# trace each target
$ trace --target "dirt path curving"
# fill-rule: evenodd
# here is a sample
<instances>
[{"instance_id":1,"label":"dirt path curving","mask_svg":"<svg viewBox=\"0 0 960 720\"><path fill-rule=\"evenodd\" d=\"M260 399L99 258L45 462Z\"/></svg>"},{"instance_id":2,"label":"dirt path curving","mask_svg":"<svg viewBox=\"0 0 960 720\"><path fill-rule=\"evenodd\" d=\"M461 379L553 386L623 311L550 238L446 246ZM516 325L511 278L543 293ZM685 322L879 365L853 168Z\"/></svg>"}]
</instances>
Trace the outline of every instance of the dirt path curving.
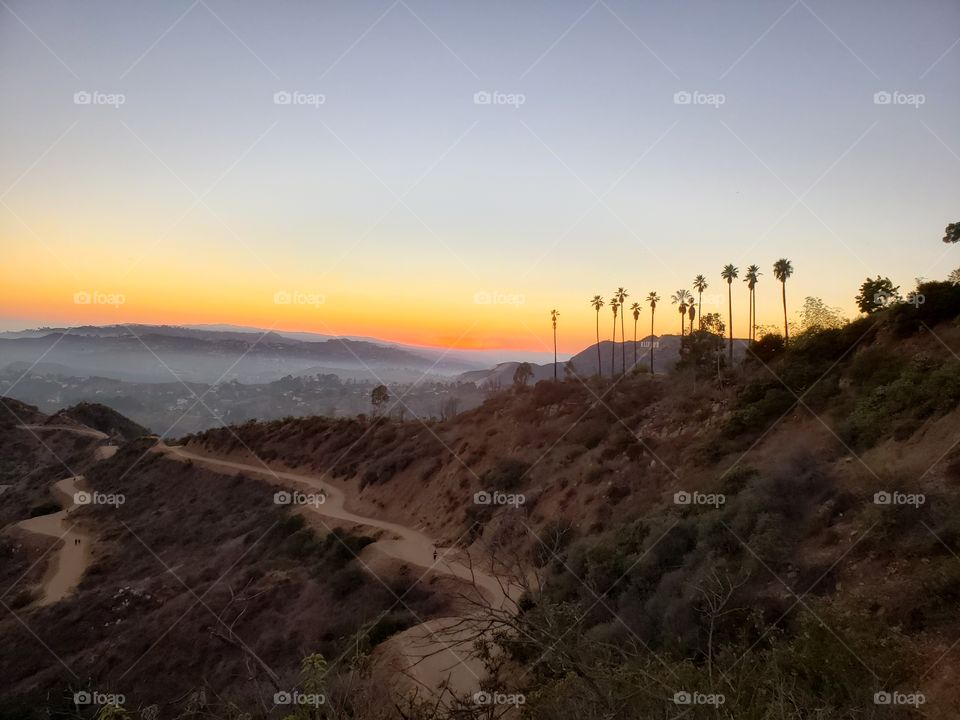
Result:
<instances>
[{"instance_id":1,"label":"dirt path curving","mask_svg":"<svg viewBox=\"0 0 960 720\"><path fill-rule=\"evenodd\" d=\"M72 523L69 516L75 505L74 496L80 489L79 485L83 480L83 476L74 476L57 481L53 487L53 492L62 509L56 512L23 520L15 524L17 528L32 533L57 538L61 545L41 585L42 594L38 604L44 606L57 602L71 593L79 583L91 560L92 537ZM43 431L52 430L73 433L102 440L109 438L106 433L84 426L62 425L18 425L20 429L31 431ZM99 461L110 458L118 451L118 445L103 445L96 448L94 458Z\"/></svg>"},{"instance_id":2,"label":"dirt path curving","mask_svg":"<svg viewBox=\"0 0 960 720\"><path fill-rule=\"evenodd\" d=\"M16 523L16 527L32 533L53 537L60 540L61 546L42 583L42 595L38 604L48 605L56 602L67 596L78 584L90 562L91 554L91 539L89 535L70 521L69 513L75 507L74 494L80 490L79 484L83 479L82 475L59 480L53 488L56 497L63 509L57 512L28 519Z\"/></svg>"},{"instance_id":3,"label":"dirt path curving","mask_svg":"<svg viewBox=\"0 0 960 720\"><path fill-rule=\"evenodd\" d=\"M480 569L452 559L456 548L436 548L441 558L435 563L433 557L434 541L422 532L396 523L356 514L346 509L346 494L340 489L316 476L287 471L274 470L263 466L212 457L192 452L181 446L168 446L161 443L154 449L174 459L193 462L209 468L259 474L288 485L304 486L323 493L326 499L323 503L303 506L324 516L382 530L392 537L378 540L367 547L399 561L463 580L479 588L493 608L505 609L519 597L519 588ZM394 636L383 644L395 670L408 676L417 685L434 693L442 683L458 694L470 694L478 690L483 673L482 663L470 657L472 649L469 639L475 634L469 618L447 617L424 622Z\"/></svg>"},{"instance_id":4,"label":"dirt path curving","mask_svg":"<svg viewBox=\"0 0 960 720\"><path fill-rule=\"evenodd\" d=\"M31 431L49 431L53 430L70 432L98 439L106 439L109 437L106 433L84 426L58 425L27 425L18 425L19 428Z\"/></svg>"}]
</instances>

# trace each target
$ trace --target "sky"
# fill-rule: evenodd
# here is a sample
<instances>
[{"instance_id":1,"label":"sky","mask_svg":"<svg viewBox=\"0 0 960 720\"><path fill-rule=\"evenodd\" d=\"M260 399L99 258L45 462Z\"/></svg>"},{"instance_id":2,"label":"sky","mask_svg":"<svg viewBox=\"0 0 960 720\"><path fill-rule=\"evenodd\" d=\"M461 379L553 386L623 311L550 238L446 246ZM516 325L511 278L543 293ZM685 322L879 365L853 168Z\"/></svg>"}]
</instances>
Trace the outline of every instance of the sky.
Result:
<instances>
[{"instance_id":1,"label":"sky","mask_svg":"<svg viewBox=\"0 0 960 720\"><path fill-rule=\"evenodd\" d=\"M759 264L758 322L773 325L783 317L772 262L786 256L796 269L787 286L792 315L812 295L854 317L856 288L866 276L887 275L907 289L917 277L942 278L960 264L960 249L940 242L946 223L960 220L960 5L955 0L836 2L817 0L630 2L618 0L251 2L247 0L2 0L0 9L0 329L115 322L220 323L376 337L432 346L543 351L552 346L549 309L559 309L559 351L572 354L594 341L594 314L588 299L624 286L634 302L657 290L656 333L679 333L679 317L667 298L701 272L709 280L703 311L727 312L721 267ZM732 287L734 334L746 335L747 290L739 281ZM639 333L650 332L650 309L644 305Z\"/></svg>"}]
</instances>

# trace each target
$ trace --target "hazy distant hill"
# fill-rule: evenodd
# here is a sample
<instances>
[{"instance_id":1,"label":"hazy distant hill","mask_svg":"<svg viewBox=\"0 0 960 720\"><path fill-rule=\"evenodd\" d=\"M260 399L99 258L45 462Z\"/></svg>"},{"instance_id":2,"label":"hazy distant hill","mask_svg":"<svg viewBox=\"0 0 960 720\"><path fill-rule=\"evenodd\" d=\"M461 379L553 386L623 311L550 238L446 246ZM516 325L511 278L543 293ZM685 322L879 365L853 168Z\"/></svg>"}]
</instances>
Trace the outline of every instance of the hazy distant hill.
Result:
<instances>
[{"instance_id":1,"label":"hazy distant hill","mask_svg":"<svg viewBox=\"0 0 960 720\"><path fill-rule=\"evenodd\" d=\"M43 328L38 330L0 334L0 368L16 363L52 363L76 376L90 375L141 382L166 382L176 378L183 381L213 383L221 381L269 382L290 374L322 368L324 372L384 382L409 381L413 372L452 375L482 366L457 357L438 358L434 352L417 353L405 348L343 338L307 341L271 332L253 333L243 330L213 330L167 326L131 325L65 329Z\"/></svg>"},{"instance_id":2,"label":"hazy distant hill","mask_svg":"<svg viewBox=\"0 0 960 720\"><path fill-rule=\"evenodd\" d=\"M650 345L653 341L654 372L660 374L670 371L679 358L680 336L664 335L660 337L648 336L637 341L636 365L649 369ZM462 382L472 382L482 385L486 383L504 386L511 384L519 360L501 363L490 369L463 373L457 378ZM569 362L580 377L589 377L598 374L597 344L593 344L570 358ZM614 348L610 341L601 341L600 346L600 360L603 375L610 375L612 358L615 358L617 373L621 373L624 343L616 343ZM553 378L553 362L544 364L531 364L534 373L533 382ZM631 340L625 344L627 370L634 366L634 346ZM744 353L744 340L734 339L734 354L737 358ZM567 362L560 361L558 365L557 376L563 379Z\"/></svg>"}]
</instances>

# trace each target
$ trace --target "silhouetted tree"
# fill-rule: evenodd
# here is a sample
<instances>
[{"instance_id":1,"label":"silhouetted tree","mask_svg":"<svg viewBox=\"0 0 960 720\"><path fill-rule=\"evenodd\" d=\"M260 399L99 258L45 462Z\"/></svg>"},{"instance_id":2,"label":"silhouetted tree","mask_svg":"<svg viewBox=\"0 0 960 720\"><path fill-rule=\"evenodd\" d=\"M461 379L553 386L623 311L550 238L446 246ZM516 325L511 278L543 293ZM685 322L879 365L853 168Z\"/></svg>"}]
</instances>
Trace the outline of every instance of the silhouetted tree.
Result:
<instances>
[{"instance_id":1,"label":"silhouetted tree","mask_svg":"<svg viewBox=\"0 0 960 720\"><path fill-rule=\"evenodd\" d=\"M878 275L875 279L868 278L861 284L858 295L854 298L862 313L870 314L884 308L894 299L899 297L899 286L894 286L892 281L887 277L882 278Z\"/></svg>"},{"instance_id":2,"label":"silhouetted tree","mask_svg":"<svg viewBox=\"0 0 960 720\"><path fill-rule=\"evenodd\" d=\"M625 300L628 296L627 292L623 287L619 287L616 292L615 295L618 304L622 311L620 315L621 319L621 337L622 345L621 349L622 361L622 372L625 373L625 338L624 319L626 314L625 305Z\"/></svg>"},{"instance_id":3,"label":"silhouetted tree","mask_svg":"<svg viewBox=\"0 0 960 720\"><path fill-rule=\"evenodd\" d=\"M602 376L602 364L600 346L599 323L599 314L600 310L604 304L602 297L596 294L590 303L594 308L596 312L596 334L597 344L598 366L598 374Z\"/></svg>"},{"instance_id":4,"label":"silhouetted tree","mask_svg":"<svg viewBox=\"0 0 960 720\"><path fill-rule=\"evenodd\" d=\"M611 307L613 314L613 340L611 350L611 378L615 377L615 355L616 333L617 319L619 307L619 304L614 297L611 301L610 307Z\"/></svg>"},{"instance_id":5,"label":"silhouetted tree","mask_svg":"<svg viewBox=\"0 0 960 720\"><path fill-rule=\"evenodd\" d=\"M955 243L960 242L960 222L955 222L947 225L945 229L945 234L943 238L943 243Z\"/></svg>"},{"instance_id":6,"label":"silhouetted tree","mask_svg":"<svg viewBox=\"0 0 960 720\"><path fill-rule=\"evenodd\" d=\"M519 364L515 370L513 377L513 386L520 387L526 386L528 382L533 376L533 371L529 362L524 362Z\"/></svg>"},{"instance_id":7,"label":"silhouetted tree","mask_svg":"<svg viewBox=\"0 0 960 720\"><path fill-rule=\"evenodd\" d=\"M684 288L674 293L671 297L672 304L679 304L678 310L681 316L681 339L685 334L685 320L689 303L692 302L692 296L690 292Z\"/></svg>"},{"instance_id":8,"label":"silhouetted tree","mask_svg":"<svg viewBox=\"0 0 960 720\"><path fill-rule=\"evenodd\" d=\"M732 264L726 264L721 273L721 277L728 282L728 309L729 331L729 359L732 366L733 354L733 332L732 309L732 281L738 277L739 270Z\"/></svg>"},{"instance_id":9,"label":"silhouetted tree","mask_svg":"<svg viewBox=\"0 0 960 720\"><path fill-rule=\"evenodd\" d=\"M782 297L784 316L784 343L785 347L789 347L789 331L787 319L787 311L786 292L785 288L787 279L792 276L794 270L791 263L788 259L782 258L774 263L774 275L777 280L781 281L782 287Z\"/></svg>"},{"instance_id":10,"label":"silhouetted tree","mask_svg":"<svg viewBox=\"0 0 960 720\"><path fill-rule=\"evenodd\" d=\"M630 309L632 310L634 322L634 338L633 342L634 352L634 367L637 363L637 326L641 308L640 303L634 302Z\"/></svg>"},{"instance_id":11,"label":"silhouetted tree","mask_svg":"<svg viewBox=\"0 0 960 720\"><path fill-rule=\"evenodd\" d=\"M371 402L373 406L375 415L380 413L383 406L389 401L390 397L389 392L386 386L381 384L374 388L371 394Z\"/></svg>"},{"instance_id":12,"label":"silhouetted tree","mask_svg":"<svg viewBox=\"0 0 960 720\"><path fill-rule=\"evenodd\" d=\"M559 312L554 308L551 312L551 318L553 331L554 361L553 372L555 382L557 379L557 319L559 316Z\"/></svg>"},{"instance_id":13,"label":"silhouetted tree","mask_svg":"<svg viewBox=\"0 0 960 720\"><path fill-rule=\"evenodd\" d=\"M750 295L749 308L749 338L752 342L755 338L756 322L755 287L761 274L757 265L748 266L744 280L747 283Z\"/></svg>"},{"instance_id":14,"label":"silhouetted tree","mask_svg":"<svg viewBox=\"0 0 960 720\"><path fill-rule=\"evenodd\" d=\"M707 281L704 275L698 273L693 282L693 288L697 291L698 295L697 315L699 315L701 319L701 325L700 329L702 329L702 294L708 287ZM692 323L691 325L691 331L692 329Z\"/></svg>"},{"instance_id":15,"label":"silhouetted tree","mask_svg":"<svg viewBox=\"0 0 960 720\"><path fill-rule=\"evenodd\" d=\"M654 372L654 323L656 306L660 299L659 295L654 291L650 291L646 299L651 308L651 323L650 346L650 370L652 376Z\"/></svg>"}]
</instances>

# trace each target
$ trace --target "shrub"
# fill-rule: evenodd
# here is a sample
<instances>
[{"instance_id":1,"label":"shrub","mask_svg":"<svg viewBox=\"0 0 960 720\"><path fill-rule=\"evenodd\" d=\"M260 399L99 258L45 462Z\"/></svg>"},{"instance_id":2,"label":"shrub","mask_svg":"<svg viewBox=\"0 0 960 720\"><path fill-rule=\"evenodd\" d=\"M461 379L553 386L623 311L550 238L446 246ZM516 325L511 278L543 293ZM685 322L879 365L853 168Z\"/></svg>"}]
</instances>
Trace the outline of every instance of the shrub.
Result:
<instances>
[{"instance_id":1,"label":"shrub","mask_svg":"<svg viewBox=\"0 0 960 720\"><path fill-rule=\"evenodd\" d=\"M911 335L922 329L924 325L931 327L942 322L956 319L960 314L960 286L949 282L928 282L919 284L916 293L924 298L922 304L912 303L900 303L890 310L890 320L897 335L902 338Z\"/></svg>"},{"instance_id":2,"label":"shrub","mask_svg":"<svg viewBox=\"0 0 960 720\"><path fill-rule=\"evenodd\" d=\"M486 471L482 478L485 489L490 489L509 492L520 487L525 476L531 466L527 463L513 458L502 458L497 460L493 468Z\"/></svg>"},{"instance_id":3,"label":"shrub","mask_svg":"<svg viewBox=\"0 0 960 720\"><path fill-rule=\"evenodd\" d=\"M783 336L778 334L769 333L764 335L758 340L751 342L748 347L750 355L765 364L770 364L774 359L779 357L783 354L785 346Z\"/></svg>"}]
</instances>

